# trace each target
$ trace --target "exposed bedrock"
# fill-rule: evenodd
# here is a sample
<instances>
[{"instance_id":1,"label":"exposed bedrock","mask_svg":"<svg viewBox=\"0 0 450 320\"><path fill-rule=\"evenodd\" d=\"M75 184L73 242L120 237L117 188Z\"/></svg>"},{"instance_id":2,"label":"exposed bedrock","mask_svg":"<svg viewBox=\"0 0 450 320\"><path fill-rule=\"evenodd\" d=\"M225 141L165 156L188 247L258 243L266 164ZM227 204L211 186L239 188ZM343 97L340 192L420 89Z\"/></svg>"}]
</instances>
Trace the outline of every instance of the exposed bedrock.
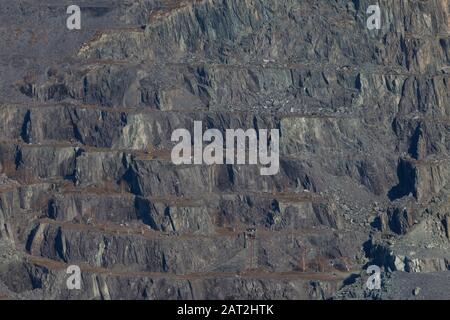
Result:
<instances>
[{"instance_id":1,"label":"exposed bedrock","mask_svg":"<svg viewBox=\"0 0 450 320\"><path fill-rule=\"evenodd\" d=\"M366 10L371 1L224 0L170 1L149 0L115 1L108 9L82 6L84 28L75 34L63 28L66 12L47 3L35 7L21 0L0 8L2 50L0 95L0 296L15 299L300 299L409 297L404 285L407 280L423 287L423 297L433 297L433 288L448 279L450 238L450 105L448 1L379 1L382 17L381 30L368 30ZM260 175L261 165L223 164L176 165L171 161L172 131L183 127L193 134L195 121L202 121L203 130L252 129L280 129L279 173L271 176ZM363 289L366 268L373 263L383 268L382 291L371 294ZM82 268L82 291L67 290L65 269L74 263Z\"/></svg>"}]
</instances>

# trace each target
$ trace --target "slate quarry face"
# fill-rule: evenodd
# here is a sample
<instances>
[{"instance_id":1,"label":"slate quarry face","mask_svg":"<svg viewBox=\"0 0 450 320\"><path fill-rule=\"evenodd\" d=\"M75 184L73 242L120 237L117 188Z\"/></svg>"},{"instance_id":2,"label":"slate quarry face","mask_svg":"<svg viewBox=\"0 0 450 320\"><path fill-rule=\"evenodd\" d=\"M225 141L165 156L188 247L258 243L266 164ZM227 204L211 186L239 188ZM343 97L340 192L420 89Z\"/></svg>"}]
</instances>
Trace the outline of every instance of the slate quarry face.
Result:
<instances>
[{"instance_id":1,"label":"slate quarry face","mask_svg":"<svg viewBox=\"0 0 450 320\"><path fill-rule=\"evenodd\" d=\"M381 13L381 29L368 30L366 23L371 1L269 0L154 0L80 1L82 30L66 29L68 1L1 0L0 17L0 299L371 299L450 298L450 211L450 48L449 0L412 1L378 1ZM194 120L224 132L228 129L280 129L280 171L274 176L261 176L255 165L175 165L171 162L172 132L179 128L193 129ZM380 265L382 272L381 290L365 289L368 265ZM72 264L81 267L82 290L68 290L66 268Z\"/></svg>"}]
</instances>

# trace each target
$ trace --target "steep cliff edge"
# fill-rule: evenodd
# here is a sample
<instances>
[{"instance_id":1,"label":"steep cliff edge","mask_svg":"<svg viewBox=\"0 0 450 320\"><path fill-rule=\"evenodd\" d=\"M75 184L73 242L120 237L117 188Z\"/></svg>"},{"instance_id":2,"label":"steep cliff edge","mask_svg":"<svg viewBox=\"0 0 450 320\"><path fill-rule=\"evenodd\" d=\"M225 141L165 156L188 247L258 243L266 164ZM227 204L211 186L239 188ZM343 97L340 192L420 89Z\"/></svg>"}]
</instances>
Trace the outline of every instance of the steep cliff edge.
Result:
<instances>
[{"instance_id":1,"label":"steep cliff edge","mask_svg":"<svg viewBox=\"0 0 450 320\"><path fill-rule=\"evenodd\" d=\"M0 92L0 298L117 299L240 299L417 298L450 298L450 291L436 293L433 286L450 278L450 155L449 2L445 0L415 1L380 1L381 30L369 30L366 26L368 1L266 0L126 0L97 3L80 0L84 22L80 32L65 29L66 7L57 1L7 1L0 9L2 50ZM175 165L170 161L171 133L179 127L192 131L194 119L221 131L233 128L276 128L280 130L280 172L273 176L260 176L256 167L243 165ZM368 264L383 267L382 290L364 290ZM66 267L76 264L82 268L82 291L66 289ZM413 296L412 289L421 286L421 295Z\"/></svg>"}]
</instances>

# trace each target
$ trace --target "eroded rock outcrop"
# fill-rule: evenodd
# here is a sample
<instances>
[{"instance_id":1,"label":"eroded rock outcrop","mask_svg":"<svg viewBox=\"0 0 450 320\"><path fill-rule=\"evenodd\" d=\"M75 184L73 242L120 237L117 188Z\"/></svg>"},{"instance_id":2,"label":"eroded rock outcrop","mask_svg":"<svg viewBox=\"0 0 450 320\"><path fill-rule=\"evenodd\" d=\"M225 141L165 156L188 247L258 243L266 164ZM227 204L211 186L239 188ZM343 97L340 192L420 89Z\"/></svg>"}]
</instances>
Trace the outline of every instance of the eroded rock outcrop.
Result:
<instances>
[{"instance_id":1,"label":"eroded rock outcrop","mask_svg":"<svg viewBox=\"0 0 450 320\"><path fill-rule=\"evenodd\" d=\"M131 2L118 1L109 8L82 7L84 28L75 34L64 29L65 8L54 8L49 0L36 7L24 0L0 8L0 15L11 27L0 34L3 43L0 88L0 246L4 254L0 259L0 293L11 298L84 299L301 299L406 297L398 287L408 277L429 292L415 275L402 276L400 272L425 274L423 279L446 279L449 268L449 194L450 108L448 1L381 1L382 22L380 31L366 29L368 1L224 0L179 1L139 0ZM273 176L261 176L257 166L235 165L175 165L170 161L171 133L179 127L193 131L194 120L221 131L238 128L280 129L280 172ZM386 283L379 295L362 292L363 278L358 276L369 263L381 265ZM75 292L65 288L65 270L69 264L81 265L83 290ZM28 27L12 32L13 28L26 22Z\"/></svg>"}]
</instances>

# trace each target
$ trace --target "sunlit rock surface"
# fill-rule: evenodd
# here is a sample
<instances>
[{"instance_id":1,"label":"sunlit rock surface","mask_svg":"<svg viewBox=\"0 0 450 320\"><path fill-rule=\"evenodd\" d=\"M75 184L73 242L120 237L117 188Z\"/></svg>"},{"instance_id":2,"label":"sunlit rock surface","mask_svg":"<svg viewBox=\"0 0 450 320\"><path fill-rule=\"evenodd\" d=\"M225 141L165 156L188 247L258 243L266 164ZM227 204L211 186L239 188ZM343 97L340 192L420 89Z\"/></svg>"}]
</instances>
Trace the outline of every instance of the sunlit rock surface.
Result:
<instances>
[{"instance_id":1,"label":"sunlit rock surface","mask_svg":"<svg viewBox=\"0 0 450 320\"><path fill-rule=\"evenodd\" d=\"M78 1L82 11L82 30L73 32L66 29L67 4L60 1L3 0L0 9L0 235L0 299L243 299L450 298L449 289L438 290L450 275L450 155L449 2L445 0L427 1L380 1L381 30L368 30L366 10L371 1L229 0L159 0ZM202 121L206 128L280 129L280 172L273 176L261 176L256 165L173 165L170 158L172 132L179 127L193 130L193 120ZM366 268L373 263L382 268L382 289L371 291L365 288ZM82 268L82 290L67 290L65 268L75 264Z\"/></svg>"}]
</instances>

